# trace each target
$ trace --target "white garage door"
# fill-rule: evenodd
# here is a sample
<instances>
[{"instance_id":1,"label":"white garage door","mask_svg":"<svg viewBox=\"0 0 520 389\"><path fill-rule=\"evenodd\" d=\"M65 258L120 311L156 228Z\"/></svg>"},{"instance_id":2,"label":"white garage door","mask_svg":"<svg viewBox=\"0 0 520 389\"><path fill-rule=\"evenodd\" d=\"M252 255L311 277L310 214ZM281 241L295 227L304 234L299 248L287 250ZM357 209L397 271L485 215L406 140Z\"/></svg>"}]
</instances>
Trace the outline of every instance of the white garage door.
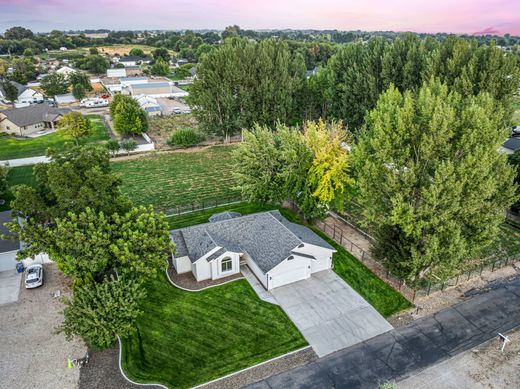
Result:
<instances>
[{"instance_id":1,"label":"white garage door","mask_svg":"<svg viewBox=\"0 0 520 389\"><path fill-rule=\"evenodd\" d=\"M269 281L269 289L271 289L298 281L306 279L310 276L308 266L296 268L286 272L274 275L272 277Z\"/></svg>"}]
</instances>

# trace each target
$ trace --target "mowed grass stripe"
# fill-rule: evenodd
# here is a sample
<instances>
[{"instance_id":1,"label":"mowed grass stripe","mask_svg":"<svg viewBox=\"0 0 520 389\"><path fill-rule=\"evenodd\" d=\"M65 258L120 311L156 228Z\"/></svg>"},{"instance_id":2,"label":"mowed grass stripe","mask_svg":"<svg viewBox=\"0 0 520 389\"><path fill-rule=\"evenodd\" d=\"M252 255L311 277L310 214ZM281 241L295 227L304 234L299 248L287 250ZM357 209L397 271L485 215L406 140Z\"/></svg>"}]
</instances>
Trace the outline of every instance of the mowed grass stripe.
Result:
<instances>
[{"instance_id":1,"label":"mowed grass stripe","mask_svg":"<svg viewBox=\"0 0 520 389\"><path fill-rule=\"evenodd\" d=\"M177 206L194 202L209 201L238 194L233 188L235 182L230 173L232 168L231 153L235 146L220 146L194 152L171 153L150 158L113 163L113 170L120 174L123 180L123 192L131 198L135 204L152 205L161 210L173 209Z\"/></svg>"},{"instance_id":2,"label":"mowed grass stripe","mask_svg":"<svg viewBox=\"0 0 520 389\"><path fill-rule=\"evenodd\" d=\"M139 320L137 335L123 341L123 365L126 373L139 382L160 382L176 388L190 387L211 380L271 358L305 346L306 342L294 325L279 307L260 300L247 282L242 280L200 292L186 292L171 286L164 275L146 285L148 293L144 306L144 316Z\"/></svg>"}]
</instances>

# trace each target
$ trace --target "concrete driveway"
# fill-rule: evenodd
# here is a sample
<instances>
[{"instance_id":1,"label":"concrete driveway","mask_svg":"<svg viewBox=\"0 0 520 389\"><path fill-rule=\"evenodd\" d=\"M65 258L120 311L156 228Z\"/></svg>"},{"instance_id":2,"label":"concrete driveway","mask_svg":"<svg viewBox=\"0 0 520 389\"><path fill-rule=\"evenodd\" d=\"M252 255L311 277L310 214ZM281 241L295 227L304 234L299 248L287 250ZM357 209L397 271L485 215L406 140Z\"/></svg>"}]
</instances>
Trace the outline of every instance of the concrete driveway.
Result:
<instances>
[{"instance_id":1,"label":"concrete driveway","mask_svg":"<svg viewBox=\"0 0 520 389\"><path fill-rule=\"evenodd\" d=\"M20 289L21 279L22 273L17 273L16 269L7 271L0 272L0 305L8 304L13 303L18 301Z\"/></svg>"},{"instance_id":2,"label":"concrete driveway","mask_svg":"<svg viewBox=\"0 0 520 389\"><path fill-rule=\"evenodd\" d=\"M335 273L331 270L326 270L312 275L308 280L301 281L274 289L270 291L280 305L299 329L319 357L321 357L386 332L393 328L376 310Z\"/></svg>"}]
</instances>

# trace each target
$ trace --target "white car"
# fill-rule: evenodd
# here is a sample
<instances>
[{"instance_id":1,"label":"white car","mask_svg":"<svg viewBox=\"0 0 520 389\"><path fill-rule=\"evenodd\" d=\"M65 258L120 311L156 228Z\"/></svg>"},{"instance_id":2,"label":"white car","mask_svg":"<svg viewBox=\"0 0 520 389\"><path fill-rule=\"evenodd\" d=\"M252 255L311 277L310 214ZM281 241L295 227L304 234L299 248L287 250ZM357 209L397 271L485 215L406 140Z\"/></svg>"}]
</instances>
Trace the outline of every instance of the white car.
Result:
<instances>
[{"instance_id":1,"label":"white car","mask_svg":"<svg viewBox=\"0 0 520 389\"><path fill-rule=\"evenodd\" d=\"M34 264L27 267L25 275L25 285L26 289L39 287L39 286L43 285L43 265L39 264Z\"/></svg>"}]
</instances>

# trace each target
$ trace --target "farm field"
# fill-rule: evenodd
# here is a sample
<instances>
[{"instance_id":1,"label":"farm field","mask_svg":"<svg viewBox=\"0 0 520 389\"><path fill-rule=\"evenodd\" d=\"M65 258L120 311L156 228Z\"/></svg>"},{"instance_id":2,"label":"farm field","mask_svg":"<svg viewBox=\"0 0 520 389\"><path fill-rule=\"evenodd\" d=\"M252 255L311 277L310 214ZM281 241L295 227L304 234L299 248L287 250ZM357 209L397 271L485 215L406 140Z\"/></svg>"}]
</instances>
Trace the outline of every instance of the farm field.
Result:
<instances>
[{"instance_id":1,"label":"farm field","mask_svg":"<svg viewBox=\"0 0 520 389\"><path fill-rule=\"evenodd\" d=\"M62 151L67 143L74 143L74 140L58 132L54 132L37 138L18 139L10 136L0 136L0 160L7 160L45 155L48 148L52 148L58 151ZM108 132L100 115L85 115L90 119L94 129L93 134L80 140L80 144L95 143L101 142L109 139Z\"/></svg>"},{"instance_id":2,"label":"farm field","mask_svg":"<svg viewBox=\"0 0 520 389\"><path fill-rule=\"evenodd\" d=\"M145 54L149 55L152 51L156 49L156 47L146 45L138 44L113 44L115 45L96 46L100 54L107 54L112 55L117 54L124 55L128 55L130 51L134 48L138 48L143 50ZM171 54L174 51L169 50Z\"/></svg>"},{"instance_id":3,"label":"farm field","mask_svg":"<svg viewBox=\"0 0 520 389\"><path fill-rule=\"evenodd\" d=\"M238 192L233 187L235 182L231 174L232 163L231 152L234 148L233 146L217 146L197 151L180 152L160 155L154 157L113 163L113 170L121 175L123 182L122 190L136 205L154 205L157 209L165 212L169 210L174 211L176 206L204 201L209 202L216 199L220 200L226 197L238 196Z\"/></svg>"}]
</instances>

